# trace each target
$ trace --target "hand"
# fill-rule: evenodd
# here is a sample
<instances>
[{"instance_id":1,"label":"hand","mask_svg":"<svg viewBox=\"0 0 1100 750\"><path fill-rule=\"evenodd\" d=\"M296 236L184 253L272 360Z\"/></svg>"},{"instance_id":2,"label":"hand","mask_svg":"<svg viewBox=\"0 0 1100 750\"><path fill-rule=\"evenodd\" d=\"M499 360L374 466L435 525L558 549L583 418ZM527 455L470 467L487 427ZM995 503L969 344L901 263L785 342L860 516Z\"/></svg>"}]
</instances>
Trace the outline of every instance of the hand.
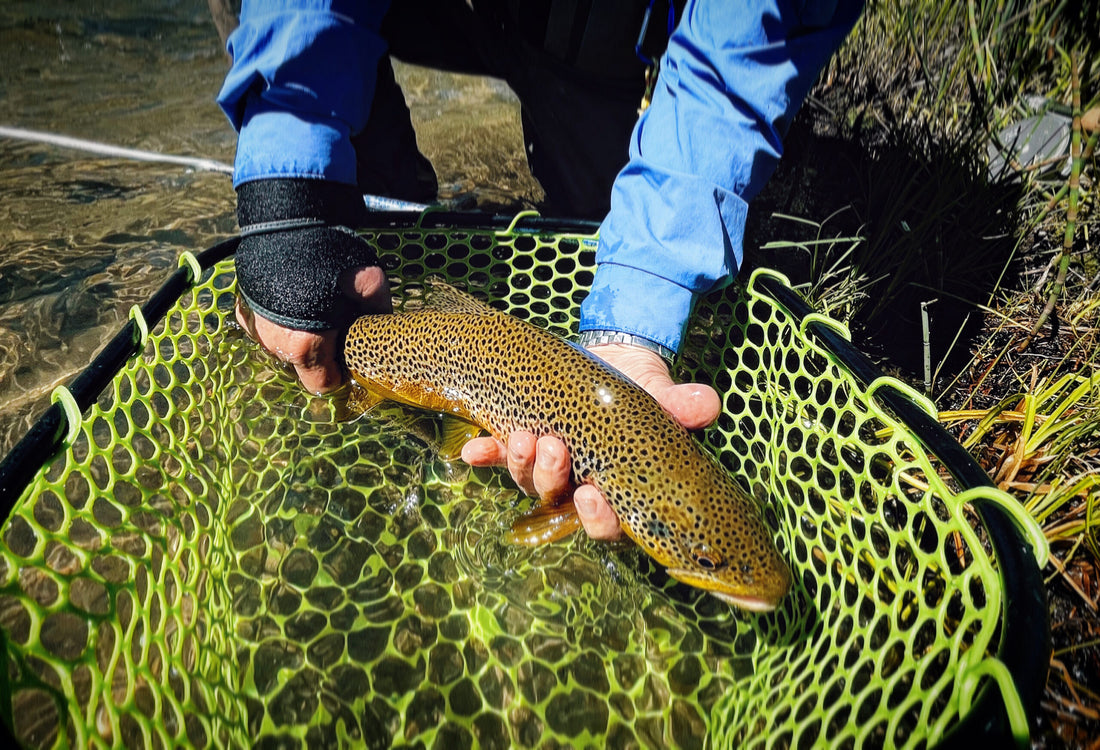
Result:
<instances>
[{"instance_id":1,"label":"hand","mask_svg":"<svg viewBox=\"0 0 1100 750\"><path fill-rule=\"evenodd\" d=\"M326 393L338 387L344 381L344 373L336 357L338 331L333 329L317 332L298 330L284 327L254 313L238 298L236 309L236 320L250 336L277 358L293 366L304 388L316 394ZM355 306L361 314L386 313L393 311L385 273L380 267L372 266L347 270L340 278L339 285L349 304Z\"/></svg>"},{"instance_id":2,"label":"hand","mask_svg":"<svg viewBox=\"0 0 1100 750\"><path fill-rule=\"evenodd\" d=\"M602 493L592 485L571 486L569 453L562 441L553 437L536 438L530 432L515 432L508 436L507 445L488 437L473 439L465 444L461 453L463 461L476 466L507 465L514 480L524 491L545 501L555 501L572 495L578 516L590 537L603 540L620 538L622 531L616 515ZM626 344L605 344L591 347L592 353L620 370L653 396L679 422L688 429L701 429L716 420L721 410L721 401L716 391L709 386L691 383L675 384L664 361L654 352Z\"/></svg>"}]
</instances>

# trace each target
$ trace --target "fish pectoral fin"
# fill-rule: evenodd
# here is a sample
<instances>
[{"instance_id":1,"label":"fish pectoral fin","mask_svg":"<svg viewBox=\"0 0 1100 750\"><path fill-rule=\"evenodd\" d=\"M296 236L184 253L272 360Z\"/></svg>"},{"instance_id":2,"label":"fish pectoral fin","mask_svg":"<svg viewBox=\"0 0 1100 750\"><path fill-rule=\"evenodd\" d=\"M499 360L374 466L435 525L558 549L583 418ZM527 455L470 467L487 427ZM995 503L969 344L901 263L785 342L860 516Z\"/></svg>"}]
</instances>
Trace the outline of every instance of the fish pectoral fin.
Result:
<instances>
[{"instance_id":1,"label":"fish pectoral fin","mask_svg":"<svg viewBox=\"0 0 1100 750\"><path fill-rule=\"evenodd\" d=\"M513 524L507 539L514 544L532 547L562 539L581 528L581 524L572 500L564 500L556 504L541 504L519 517Z\"/></svg>"},{"instance_id":2,"label":"fish pectoral fin","mask_svg":"<svg viewBox=\"0 0 1100 750\"><path fill-rule=\"evenodd\" d=\"M460 456L463 445L469 440L479 436L482 431L480 427L458 417L443 416L441 425L438 449L439 456L444 460L449 461L457 460Z\"/></svg>"},{"instance_id":3,"label":"fish pectoral fin","mask_svg":"<svg viewBox=\"0 0 1100 750\"><path fill-rule=\"evenodd\" d=\"M368 412L379 404L387 399L381 395L356 383L342 387L336 394L336 421L341 422L351 421Z\"/></svg>"}]
</instances>

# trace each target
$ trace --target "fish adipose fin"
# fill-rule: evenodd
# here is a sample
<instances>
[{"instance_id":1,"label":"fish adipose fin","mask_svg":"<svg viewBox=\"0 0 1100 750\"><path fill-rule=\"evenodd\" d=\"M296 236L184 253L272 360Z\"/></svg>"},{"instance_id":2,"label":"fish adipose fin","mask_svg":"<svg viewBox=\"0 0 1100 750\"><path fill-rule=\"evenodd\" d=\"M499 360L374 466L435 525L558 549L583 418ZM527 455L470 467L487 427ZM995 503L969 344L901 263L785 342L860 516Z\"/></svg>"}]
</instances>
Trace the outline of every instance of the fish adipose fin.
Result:
<instances>
[{"instance_id":1,"label":"fish adipose fin","mask_svg":"<svg viewBox=\"0 0 1100 750\"><path fill-rule=\"evenodd\" d=\"M581 523L571 500L564 500L560 503L539 505L523 515L515 521L508 535L509 542L532 547L562 539L581 528Z\"/></svg>"}]
</instances>

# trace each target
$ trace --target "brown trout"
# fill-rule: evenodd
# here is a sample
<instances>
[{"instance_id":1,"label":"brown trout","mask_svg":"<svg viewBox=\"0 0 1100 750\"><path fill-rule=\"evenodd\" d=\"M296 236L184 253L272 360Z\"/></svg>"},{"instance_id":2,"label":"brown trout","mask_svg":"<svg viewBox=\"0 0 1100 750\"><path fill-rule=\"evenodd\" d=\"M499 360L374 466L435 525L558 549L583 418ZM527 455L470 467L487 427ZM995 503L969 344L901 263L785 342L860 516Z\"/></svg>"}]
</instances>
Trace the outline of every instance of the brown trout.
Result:
<instances>
[{"instance_id":1,"label":"brown trout","mask_svg":"<svg viewBox=\"0 0 1100 750\"><path fill-rule=\"evenodd\" d=\"M421 309L408 313L363 316L353 323L346 338L345 359L354 379L374 395L458 417L502 440L516 429L561 438L570 453L573 482L593 484L606 496L626 534L679 581L707 590L730 604L753 611L771 611L789 589L790 575L752 498L651 396L618 371L582 349L546 331L505 314L443 283L430 283ZM533 511L552 514L572 512L571 503Z\"/></svg>"}]
</instances>

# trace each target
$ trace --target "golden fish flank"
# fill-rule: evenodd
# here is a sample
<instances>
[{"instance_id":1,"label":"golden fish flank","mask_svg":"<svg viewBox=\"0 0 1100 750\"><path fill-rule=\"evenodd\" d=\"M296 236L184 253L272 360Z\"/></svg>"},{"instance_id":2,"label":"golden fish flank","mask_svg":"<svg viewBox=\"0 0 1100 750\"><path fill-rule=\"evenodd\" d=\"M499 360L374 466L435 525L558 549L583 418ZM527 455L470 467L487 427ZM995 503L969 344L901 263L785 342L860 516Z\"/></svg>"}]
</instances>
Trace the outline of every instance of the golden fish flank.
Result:
<instances>
[{"instance_id":1,"label":"golden fish flank","mask_svg":"<svg viewBox=\"0 0 1100 750\"><path fill-rule=\"evenodd\" d=\"M570 452L574 482L594 484L608 498L625 532L677 579L710 592L736 606L755 611L771 611L788 590L791 574L776 550L754 501L700 445L649 395L616 370L563 339L493 309L445 284L430 284L423 308L413 312L360 317L351 327L346 342L346 362L356 380L370 389L402 402L459 416L501 438L518 429L561 438Z\"/></svg>"}]
</instances>

